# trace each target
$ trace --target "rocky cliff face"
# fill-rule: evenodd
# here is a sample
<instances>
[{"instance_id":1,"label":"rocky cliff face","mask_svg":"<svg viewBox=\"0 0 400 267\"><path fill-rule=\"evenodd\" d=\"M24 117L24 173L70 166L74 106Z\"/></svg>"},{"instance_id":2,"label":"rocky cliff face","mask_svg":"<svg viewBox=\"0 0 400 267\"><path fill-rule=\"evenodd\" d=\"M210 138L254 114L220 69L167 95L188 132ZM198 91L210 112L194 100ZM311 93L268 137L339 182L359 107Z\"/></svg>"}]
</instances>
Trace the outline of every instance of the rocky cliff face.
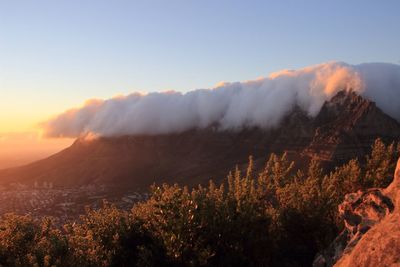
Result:
<instances>
[{"instance_id":1,"label":"rocky cliff face","mask_svg":"<svg viewBox=\"0 0 400 267\"><path fill-rule=\"evenodd\" d=\"M315 130L311 141L304 153L312 157L320 160L333 161L337 163L346 161L356 156L363 157L367 154L371 144L378 135L384 138L390 136L399 136L398 127L398 123L390 117L385 115L374 103L360 96L353 92L348 93L341 91L328 102L324 104L314 121Z\"/></svg>"},{"instance_id":2,"label":"rocky cliff face","mask_svg":"<svg viewBox=\"0 0 400 267\"><path fill-rule=\"evenodd\" d=\"M313 266L331 266L333 265L342 267L363 266L400 266L400 160L399 158L393 182L387 189L372 189L362 192L353 193L346 195L344 202L339 206L339 211L345 222L345 229L325 252L317 257Z\"/></svg>"}]
</instances>

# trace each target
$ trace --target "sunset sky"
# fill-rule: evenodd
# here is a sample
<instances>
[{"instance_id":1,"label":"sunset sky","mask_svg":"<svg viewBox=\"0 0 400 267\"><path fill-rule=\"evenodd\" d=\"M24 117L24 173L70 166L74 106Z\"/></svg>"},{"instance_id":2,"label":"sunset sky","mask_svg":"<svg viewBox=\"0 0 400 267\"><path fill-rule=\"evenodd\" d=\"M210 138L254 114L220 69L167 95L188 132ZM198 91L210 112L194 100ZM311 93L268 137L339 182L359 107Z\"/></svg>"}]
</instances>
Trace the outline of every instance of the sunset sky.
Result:
<instances>
[{"instance_id":1,"label":"sunset sky","mask_svg":"<svg viewBox=\"0 0 400 267\"><path fill-rule=\"evenodd\" d=\"M281 69L294 69L318 63L337 60L354 64L379 61L400 64L399 1L340 0L336 1L268 1L204 0L200 1L150 0L137 1L79 0L42 1L0 0L0 168L21 164L48 155L69 145L73 140L42 140L38 125L52 116L72 107L80 106L85 100L93 98L105 98L137 91L143 92L169 90L186 91L197 88L209 88L221 81L237 81L253 79Z\"/></svg>"}]
</instances>

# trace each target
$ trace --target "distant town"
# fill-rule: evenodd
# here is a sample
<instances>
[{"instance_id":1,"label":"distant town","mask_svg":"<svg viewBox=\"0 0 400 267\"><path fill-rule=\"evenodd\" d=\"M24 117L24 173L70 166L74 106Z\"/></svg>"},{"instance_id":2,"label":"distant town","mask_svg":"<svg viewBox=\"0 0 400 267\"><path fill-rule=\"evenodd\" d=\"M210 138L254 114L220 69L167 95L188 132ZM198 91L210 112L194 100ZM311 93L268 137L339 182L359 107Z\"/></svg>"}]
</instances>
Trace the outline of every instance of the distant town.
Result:
<instances>
[{"instance_id":1,"label":"distant town","mask_svg":"<svg viewBox=\"0 0 400 267\"><path fill-rule=\"evenodd\" d=\"M0 187L0 215L13 212L14 213L22 215L28 214L34 217L53 216L62 223L71 220L76 220L80 215L84 213L86 208L91 208L95 209L101 207L104 200L109 202L122 209L129 210L136 202L144 200L148 198L148 194L132 191L119 194L114 192L112 188L102 185L91 185L72 188L55 188L51 182L35 182L34 186L30 186L18 183L14 183L6 187Z\"/></svg>"}]
</instances>

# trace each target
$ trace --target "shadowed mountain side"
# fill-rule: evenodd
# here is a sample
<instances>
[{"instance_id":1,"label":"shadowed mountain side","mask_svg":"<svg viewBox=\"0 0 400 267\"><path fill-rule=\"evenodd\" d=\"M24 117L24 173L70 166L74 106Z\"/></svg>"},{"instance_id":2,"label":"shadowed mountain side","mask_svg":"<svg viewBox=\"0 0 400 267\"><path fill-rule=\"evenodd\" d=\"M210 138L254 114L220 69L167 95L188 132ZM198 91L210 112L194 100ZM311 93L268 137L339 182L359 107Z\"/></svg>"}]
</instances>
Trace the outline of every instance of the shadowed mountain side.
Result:
<instances>
[{"instance_id":1,"label":"shadowed mountain side","mask_svg":"<svg viewBox=\"0 0 400 267\"><path fill-rule=\"evenodd\" d=\"M290 158L295 159L303 165L311 158L319 158L328 165L333 162L336 164L358 156L363 157L369 150L371 145L378 136L385 141L399 140L400 134L400 124L385 114L372 102L352 93L339 92L331 101L325 103L318 115L314 118L309 117L300 108L296 108L286 116L278 128L270 130L254 128L237 131L221 131L214 129L192 130L181 133L161 135L144 135L101 138L91 140L77 139L72 146L46 159L21 167L0 171L0 180L2 184L17 182L28 184L45 181L51 182L56 186L77 186L92 183L113 185L124 188L129 187L145 191L151 183L174 182L189 186L207 182L210 178L221 180L236 164L241 165L247 163L248 155L253 155L256 165L260 167L270 152L280 153L287 151Z\"/></svg>"},{"instance_id":2,"label":"shadowed mountain side","mask_svg":"<svg viewBox=\"0 0 400 267\"><path fill-rule=\"evenodd\" d=\"M400 139L399 127L399 123L395 120L387 115L372 102L354 93L348 93L341 91L328 102L324 104L314 121L314 134L311 142L304 153L321 160L332 161L336 163L342 163L356 156L363 157L368 153L372 143L377 136L387 141L396 140Z\"/></svg>"},{"instance_id":3,"label":"shadowed mountain side","mask_svg":"<svg viewBox=\"0 0 400 267\"><path fill-rule=\"evenodd\" d=\"M280 144L273 144L277 134L264 132L257 129L239 132L217 132L212 130L196 131L191 131L179 134L155 136L129 136L114 138L101 138L97 140L87 141L79 139L70 147L48 158L23 167L2 171L0 175L8 181L18 181L24 183L31 183L35 181L51 181L56 185L71 186L92 183L103 183L115 185L129 185L145 189L154 182L158 183L165 182L180 182L190 185L205 182L212 177L225 177L228 171L236 165L247 162L248 155L253 154L256 158L265 157L270 147L274 147L273 151L281 150ZM293 144L293 146L300 146L300 144Z\"/></svg>"}]
</instances>

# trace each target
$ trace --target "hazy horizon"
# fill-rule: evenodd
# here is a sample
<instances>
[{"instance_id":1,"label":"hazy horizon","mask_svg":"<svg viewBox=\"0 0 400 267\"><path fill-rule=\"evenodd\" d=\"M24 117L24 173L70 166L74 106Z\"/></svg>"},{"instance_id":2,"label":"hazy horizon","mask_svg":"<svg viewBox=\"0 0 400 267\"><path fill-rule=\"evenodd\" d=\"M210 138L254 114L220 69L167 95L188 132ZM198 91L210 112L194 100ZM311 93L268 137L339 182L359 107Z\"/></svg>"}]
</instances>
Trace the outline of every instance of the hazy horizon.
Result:
<instances>
[{"instance_id":1,"label":"hazy horizon","mask_svg":"<svg viewBox=\"0 0 400 267\"><path fill-rule=\"evenodd\" d=\"M40 137L37 132L33 131L29 132L0 133L0 169L3 169L27 164L37 160L45 158L57 152L58 152L72 144L73 139L45 139Z\"/></svg>"}]
</instances>

